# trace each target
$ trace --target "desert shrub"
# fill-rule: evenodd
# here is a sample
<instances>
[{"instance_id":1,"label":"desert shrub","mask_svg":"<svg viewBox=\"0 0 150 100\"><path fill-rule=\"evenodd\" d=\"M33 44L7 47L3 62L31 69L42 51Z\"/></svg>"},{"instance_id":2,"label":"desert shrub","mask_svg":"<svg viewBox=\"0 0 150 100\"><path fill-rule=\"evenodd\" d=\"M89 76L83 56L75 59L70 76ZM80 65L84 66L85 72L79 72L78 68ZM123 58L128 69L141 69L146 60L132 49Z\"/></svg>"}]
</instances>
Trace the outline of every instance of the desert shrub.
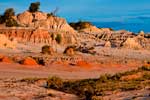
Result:
<instances>
[{"instance_id":1,"label":"desert shrub","mask_svg":"<svg viewBox=\"0 0 150 100\"><path fill-rule=\"evenodd\" d=\"M84 88L84 90L85 100L92 100L92 97L94 93L94 88L92 86L88 85L87 84Z\"/></svg>"},{"instance_id":2,"label":"desert shrub","mask_svg":"<svg viewBox=\"0 0 150 100\"><path fill-rule=\"evenodd\" d=\"M47 86L48 88L57 89L61 89L63 85L63 80L61 78L54 76L47 79Z\"/></svg>"},{"instance_id":3,"label":"desert shrub","mask_svg":"<svg viewBox=\"0 0 150 100\"><path fill-rule=\"evenodd\" d=\"M6 21L6 26L9 27L18 26L18 25L17 21L12 18L8 19Z\"/></svg>"},{"instance_id":4,"label":"desert shrub","mask_svg":"<svg viewBox=\"0 0 150 100\"><path fill-rule=\"evenodd\" d=\"M150 71L150 66L142 66L142 68L141 69L146 71Z\"/></svg>"},{"instance_id":5,"label":"desert shrub","mask_svg":"<svg viewBox=\"0 0 150 100\"><path fill-rule=\"evenodd\" d=\"M29 9L30 12L34 12L38 11L40 6L40 2L33 2L35 3L31 3Z\"/></svg>"},{"instance_id":6,"label":"desert shrub","mask_svg":"<svg viewBox=\"0 0 150 100\"><path fill-rule=\"evenodd\" d=\"M15 15L15 12L13 8L9 8L5 10L4 14L4 18L7 19L8 19Z\"/></svg>"},{"instance_id":7,"label":"desert shrub","mask_svg":"<svg viewBox=\"0 0 150 100\"><path fill-rule=\"evenodd\" d=\"M62 42L62 38L61 34L57 34L57 35L55 39L58 44L60 44Z\"/></svg>"},{"instance_id":8,"label":"desert shrub","mask_svg":"<svg viewBox=\"0 0 150 100\"><path fill-rule=\"evenodd\" d=\"M76 46L67 46L63 53L66 54L70 53L71 55L73 53L74 54L75 49L76 51ZM68 52L69 49L72 49L72 51Z\"/></svg>"},{"instance_id":9,"label":"desert shrub","mask_svg":"<svg viewBox=\"0 0 150 100\"><path fill-rule=\"evenodd\" d=\"M122 82L120 88L122 91L126 91L135 90L141 89L141 85L139 84L142 82L138 81L133 80L126 82Z\"/></svg>"},{"instance_id":10,"label":"desert shrub","mask_svg":"<svg viewBox=\"0 0 150 100\"><path fill-rule=\"evenodd\" d=\"M3 24L5 22L4 17L3 15L0 15L0 24Z\"/></svg>"},{"instance_id":11,"label":"desert shrub","mask_svg":"<svg viewBox=\"0 0 150 100\"><path fill-rule=\"evenodd\" d=\"M47 13L47 18L56 16L53 14L55 13L50 12L52 13Z\"/></svg>"},{"instance_id":12,"label":"desert shrub","mask_svg":"<svg viewBox=\"0 0 150 100\"><path fill-rule=\"evenodd\" d=\"M18 24L16 20L12 18L15 14L15 12L13 8L9 8L7 9L6 9L3 15L0 15L0 24L6 23L6 26L9 27L18 26Z\"/></svg>"},{"instance_id":13,"label":"desert shrub","mask_svg":"<svg viewBox=\"0 0 150 100\"><path fill-rule=\"evenodd\" d=\"M76 30L78 30L90 27L92 24L92 23L84 21L80 21L76 23L70 23L70 26L74 28Z\"/></svg>"},{"instance_id":14,"label":"desert shrub","mask_svg":"<svg viewBox=\"0 0 150 100\"><path fill-rule=\"evenodd\" d=\"M145 80L150 80L150 73L146 72L148 73L144 73L143 78Z\"/></svg>"},{"instance_id":15,"label":"desert shrub","mask_svg":"<svg viewBox=\"0 0 150 100\"><path fill-rule=\"evenodd\" d=\"M64 92L71 93L75 94L82 98L84 98L84 100L100 100L102 99L98 97L100 97L105 96L108 91L123 91L138 90L143 88L147 86L149 86L149 81L146 81L150 79L150 77L149 70L145 69L143 70L140 68L136 69L138 70L133 70L121 73L117 73L113 75L105 74L106 75L101 75L99 78L95 79L87 79L72 81L65 81L59 86L57 86L58 90L60 90ZM138 72L142 72L144 73L143 76L137 79L133 80L120 80L120 79L122 76L131 75L138 73ZM51 82L49 83L55 84L55 81ZM58 81L57 85L59 83ZM52 86L53 88L53 85Z\"/></svg>"},{"instance_id":16,"label":"desert shrub","mask_svg":"<svg viewBox=\"0 0 150 100\"><path fill-rule=\"evenodd\" d=\"M101 82L107 82L110 78L111 80L111 75L107 74L103 75L100 76L98 81Z\"/></svg>"},{"instance_id":17,"label":"desert shrub","mask_svg":"<svg viewBox=\"0 0 150 100\"><path fill-rule=\"evenodd\" d=\"M48 45L44 45L42 48L42 53L45 54L50 54L50 55L54 53L54 51L52 47Z\"/></svg>"}]
</instances>

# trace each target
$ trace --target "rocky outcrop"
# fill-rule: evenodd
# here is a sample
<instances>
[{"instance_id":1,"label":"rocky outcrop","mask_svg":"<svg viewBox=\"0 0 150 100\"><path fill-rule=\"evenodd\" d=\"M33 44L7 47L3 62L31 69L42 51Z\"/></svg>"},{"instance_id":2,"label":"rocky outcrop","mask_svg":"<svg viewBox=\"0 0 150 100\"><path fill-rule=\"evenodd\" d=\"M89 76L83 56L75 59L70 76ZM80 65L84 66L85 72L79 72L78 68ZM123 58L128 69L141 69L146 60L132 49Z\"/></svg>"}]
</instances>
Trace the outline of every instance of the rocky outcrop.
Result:
<instances>
[{"instance_id":1,"label":"rocky outcrop","mask_svg":"<svg viewBox=\"0 0 150 100\"><path fill-rule=\"evenodd\" d=\"M111 42L109 41L107 41L104 46L105 47L111 47Z\"/></svg>"},{"instance_id":2,"label":"rocky outcrop","mask_svg":"<svg viewBox=\"0 0 150 100\"><path fill-rule=\"evenodd\" d=\"M142 47L138 42L136 39L137 38L128 38L123 44L122 46L125 48L134 49L141 49Z\"/></svg>"},{"instance_id":3,"label":"rocky outcrop","mask_svg":"<svg viewBox=\"0 0 150 100\"><path fill-rule=\"evenodd\" d=\"M17 16L17 17L19 24L28 26L28 25L32 23L33 19L33 17L32 13L28 12L30 11L26 11L22 13Z\"/></svg>"},{"instance_id":4,"label":"rocky outcrop","mask_svg":"<svg viewBox=\"0 0 150 100\"><path fill-rule=\"evenodd\" d=\"M46 44L51 43L51 37L48 31L47 30L39 29L19 29L15 28L13 29L0 29L0 31L1 33L6 35L6 37L10 38L8 39L12 39L12 38L17 40L18 42L25 43L29 42L36 43L48 43Z\"/></svg>"},{"instance_id":5,"label":"rocky outcrop","mask_svg":"<svg viewBox=\"0 0 150 100\"><path fill-rule=\"evenodd\" d=\"M49 37L50 36L46 35L49 31L50 34L54 33L57 34L61 34L63 42L63 44L69 44L67 43L73 44L77 42L76 36L77 32L67 23L65 19L59 17L53 16L49 16L48 18L47 13L39 12L32 13L28 11L26 11L21 14L20 14L17 16L18 22L21 26L23 26L34 29L38 29L34 31L30 36L31 36L31 41L35 42L39 40L42 41L46 42L46 41L48 42L50 38L46 40L43 40L42 37L46 37L44 39ZM42 29L43 29L42 32L39 29ZM48 30L47 32L45 31L44 30ZM40 36L40 40L39 38Z\"/></svg>"},{"instance_id":6,"label":"rocky outcrop","mask_svg":"<svg viewBox=\"0 0 150 100\"><path fill-rule=\"evenodd\" d=\"M36 12L32 13L28 11L26 11L22 13L17 16L17 19L20 25L25 26L31 26L29 25L33 24L33 22L41 20L46 20L47 18L47 14L42 12Z\"/></svg>"},{"instance_id":7,"label":"rocky outcrop","mask_svg":"<svg viewBox=\"0 0 150 100\"><path fill-rule=\"evenodd\" d=\"M87 28L81 29L80 31L82 32L94 34L95 32L95 34L98 33L102 33L103 31L95 26L90 26Z\"/></svg>"}]
</instances>

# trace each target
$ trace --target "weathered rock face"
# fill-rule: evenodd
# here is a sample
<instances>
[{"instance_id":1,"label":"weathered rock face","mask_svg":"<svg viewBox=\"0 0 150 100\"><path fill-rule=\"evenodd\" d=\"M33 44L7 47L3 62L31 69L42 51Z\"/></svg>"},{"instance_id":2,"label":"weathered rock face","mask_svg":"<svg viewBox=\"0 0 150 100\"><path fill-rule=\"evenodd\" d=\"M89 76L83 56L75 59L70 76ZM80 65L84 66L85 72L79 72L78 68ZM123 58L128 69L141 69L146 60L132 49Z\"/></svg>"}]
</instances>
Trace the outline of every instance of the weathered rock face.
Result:
<instances>
[{"instance_id":1,"label":"weathered rock face","mask_svg":"<svg viewBox=\"0 0 150 100\"><path fill-rule=\"evenodd\" d=\"M38 12L32 13L28 11L26 11L18 15L16 21L17 19L19 23L24 26L30 26L34 21L45 20L47 19L47 14L42 12Z\"/></svg>"},{"instance_id":2,"label":"weathered rock face","mask_svg":"<svg viewBox=\"0 0 150 100\"><path fill-rule=\"evenodd\" d=\"M65 45L67 43L73 44L77 42L76 36L77 32L67 23L65 19L53 16L51 16L47 17L47 13L39 12L32 13L28 11L25 11L25 12L17 16L18 20L18 21L22 26L26 26L31 28L40 29L38 28L42 29L49 30L49 33L52 33L61 34L62 38L63 41L62 41ZM39 38L38 37L37 35L36 37L34 33L36 33L40 35L40 37L48 37L44 34L48 34L46 32L42 32L42 35L40 31L39 33L39 30L35 32L34 32L32 36L33 37ZM34 42L35 41L38 41L37 39L35 40L32 38ZM40 40L40 41L44 41L45 40ZM46 39L45 41L47 41ZM45 36L42 36L43 35Z\"/></svg>"},{"instance_id":3,"label":"weathered rock face","mask_svg":"<svg viewBox=\"0 0 150 100\"><path fill-rule=\"evenodd\" d=\"M141 49L142 47L138 42L136 39L137 38L128 38L123 44L124 49L125 48L134 49Z\"/></svg>"},{"instance_id":4,"label":"weathered rock face","mask_svg":"<svg viewBox=\"0 0 150 100\"><path fill-rule=\"evenodd\" d=\"M9 40L4 34L0 34L0 47L4 48L7 47L5 48L10 48L14 49L16 47L17 41L13 38L12 38Z\"/></svg>"},{"instance_id":5,"label":"weathered rock face","mask_svg":"<svg viewBox=\"0 0 150 100\"><path fill-rule=\"evenodd\" d=\"M46 20L47 18L47 13L40 12L36 12L32 14L36 22L36 20Z\"/></svg>"},{"instance_id":6,"label":"weathered rock face","mask_svg":"<svg viewBox=\"0 0 150 100\"><path fill-rule=\"evenodd\" d=\"M145 34L144 31L140 31L138 35L138 36L143 37L144 37Z\"/></svg>"},{"instance_id":7,"label":"weathered rock face","mask_svg":"<svg viewBox=\"0 0 150 100\"><path fill-rule=\"evenodd\" d=\"M24 25L28 25L32 23L33 19L33 17L32 13L28 12L30 11L27 11L23 12L23 13L18 15L17 18L20 24Z\"/></svg>"},{"instance_id":8,"label":"weathered rock face","mask_svg":"<svg viewBox=\"0 0 150 100\"><path fill-rule=\"evenodd\" d=\"M100 33L104 32L100 29L94 26L88 26L90 27L80 30L82 32L94 34L93 33L97 34L95 33Z\"/></svg>"},{"instance_id":9,"label":"weathered rock face","mask_svg":"<svg viewBox=\"0 0 150 100\"><path fill-rule=\"evenodd\" d=\"M107 41L104 46L105 47L111 47L111 42L109 41Z\"/></svg>"},{"instance_id":10,"label":"weathered rock face","mask_svg":"<svg viewBox=\"0 0 150 100\"><path fill-rule=\"evenodd\" d=\"M0 29L0 31L1 33L6 35L6 37L10 38L11 40L11 38L15 39L19 42L25 42L40 43L51 43L51 38L49 32L47 30L39 29L33 30L35 29Z\"/></svg>"}]
</instances>

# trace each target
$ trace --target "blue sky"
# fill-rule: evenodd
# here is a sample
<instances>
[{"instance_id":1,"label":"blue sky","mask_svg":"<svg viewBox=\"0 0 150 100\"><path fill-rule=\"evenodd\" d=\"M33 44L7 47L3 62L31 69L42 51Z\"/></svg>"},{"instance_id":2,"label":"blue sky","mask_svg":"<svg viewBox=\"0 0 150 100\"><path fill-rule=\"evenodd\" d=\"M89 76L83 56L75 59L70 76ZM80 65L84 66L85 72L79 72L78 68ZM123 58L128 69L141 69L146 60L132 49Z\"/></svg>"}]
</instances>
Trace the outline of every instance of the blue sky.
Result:
<instances>
[{"instance_id":1,"label":"blue sky","mask_svg":"<svg viewBox=\"0 0 150 100\"><path fill-rule=\"evenodd\" d=\"M85 20L96 22L100 22L104 21L105 22L117 21L122 22L142 22L146 20L150 19L150 0L0 0L0 13L4 13L2 12L7 8L12 7L15 9L16 13L19 13L25 10L27 10L31 2L40 1L41 3L41 5L40 10L46 12L50 12L54 10L57 6L59 9L59 10L57 14L58 16L65 17L68 21L72 21Z\"/></svg>"}]
</instances>

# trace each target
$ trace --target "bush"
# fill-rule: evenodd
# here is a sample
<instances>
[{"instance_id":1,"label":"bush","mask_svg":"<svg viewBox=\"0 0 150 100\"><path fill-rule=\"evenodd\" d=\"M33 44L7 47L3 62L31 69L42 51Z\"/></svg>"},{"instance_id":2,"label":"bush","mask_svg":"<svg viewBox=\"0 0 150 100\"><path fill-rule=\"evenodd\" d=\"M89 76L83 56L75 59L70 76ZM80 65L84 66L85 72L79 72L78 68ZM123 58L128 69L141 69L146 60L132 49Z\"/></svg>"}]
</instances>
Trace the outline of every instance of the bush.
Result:
<instances>
[{"instance_id":1,"label":"bush","mask_svg":"<svg viewBox=\"0 0 150 100\"><path fill-rule=\"evenodd\" d=\"M57 89L61 89L63 85L63 82L61 78L54 76L49 78L48 78L47 82L47 86L48 88Z\"/></svg>"},{"instance_id":2,"label":"bush","mask_svg":"<svg viewBox=\"0 0 150 100\"><path fill-rule=\"evenodd\" d=\"M52 55L54 52L53 48L50 46L46 45L42 47L42 53L44 54L48 54Z\"/></svg>"},{"instance_id":3,"label":"bush","mask_svg":"<svg viewBox=\"0 0 150 100\"><path fill-rule=\"evenodd\" d=\"M6 23L6 26L9 27L18 26L18 24L16 20L12 18L15 14L15 12L13 8L9 8L7 9L6 9L3 15L0 15L0 24Z\"/></svg>"},{"instance_id":4,"label":"bush","mask_svg":"<svg viewBox=\"0 0 150 100\"><path fill-rule=\"evenodd\" d=\"M6 21L6 26L9 27L18 26L18 25L17 21L12 18L8 19Z\"/></svg>"},{"instance_id":5,"label":"bush","mask_svg":"<svg viewBox=\"0 0 150 100\"><path fill-rule=\"evenodd\" d=\"M90 22L80 21L76 23L70 23L70 26L74 28L76 30L78 30L90 27L92 24Z\"/></svg>"},{"instance_id":6,"label":"bush","mask_svg":"<svg viewBox=\"0 0 150 100\"><path fill-rule=\"evenodd\" d=\"M4 13L4 17L5 19L9 19L16 14L15 13L15 12L13 8L10 8L6 9Z\"/></svg>"},{"instance_id":7,"label":"bush","mask_svg":"<svg viewBox=\"0 0 150 100\"><path fill-rule=\"evenodd\" d=\"M40 2L33 2L35 3L31 3L29 9L30 12L35 12L39 10Z\"/></svg>"},{"instance_id":8,"label":"bush","mask_svg":"<svg viewBox=\"0 0 150 100\"><path fill-rule=\"evenodd\" d=\"M74 46L70 46L66 47L66 49L64 50L64 54L70 55L74 55L74 51L77 50L75 48L77 47Z\"/></svg>"},{"instance_id":9,"label":"bush","mask_svg":"<svg viewBox=\"0 0 150 100\"><path fill-rule=\"evenodd\" d=\"M56 16L52 13L48 13L47 16L47 18Z\"/></svg>"},{"instance_id":10,"label":"bush","mask_svg":"<svg viewBox=\"0 0 150 100\"><path fill-rule=\"evenodd\" d=\"M2 15L0 15L0 24L1 24L5 23L4 16Z\"/></svg>"},{"instance_id":11,"label":"bush","mask_svg":"<svg viewBox=\"0 0 150 100\"><path fill-rule=\"evenodd\" d=\"M58 44L61 44L62 40L62 38L61 34L57 34L56 38L55 39Z\"/></svg>"}]
</instances>

